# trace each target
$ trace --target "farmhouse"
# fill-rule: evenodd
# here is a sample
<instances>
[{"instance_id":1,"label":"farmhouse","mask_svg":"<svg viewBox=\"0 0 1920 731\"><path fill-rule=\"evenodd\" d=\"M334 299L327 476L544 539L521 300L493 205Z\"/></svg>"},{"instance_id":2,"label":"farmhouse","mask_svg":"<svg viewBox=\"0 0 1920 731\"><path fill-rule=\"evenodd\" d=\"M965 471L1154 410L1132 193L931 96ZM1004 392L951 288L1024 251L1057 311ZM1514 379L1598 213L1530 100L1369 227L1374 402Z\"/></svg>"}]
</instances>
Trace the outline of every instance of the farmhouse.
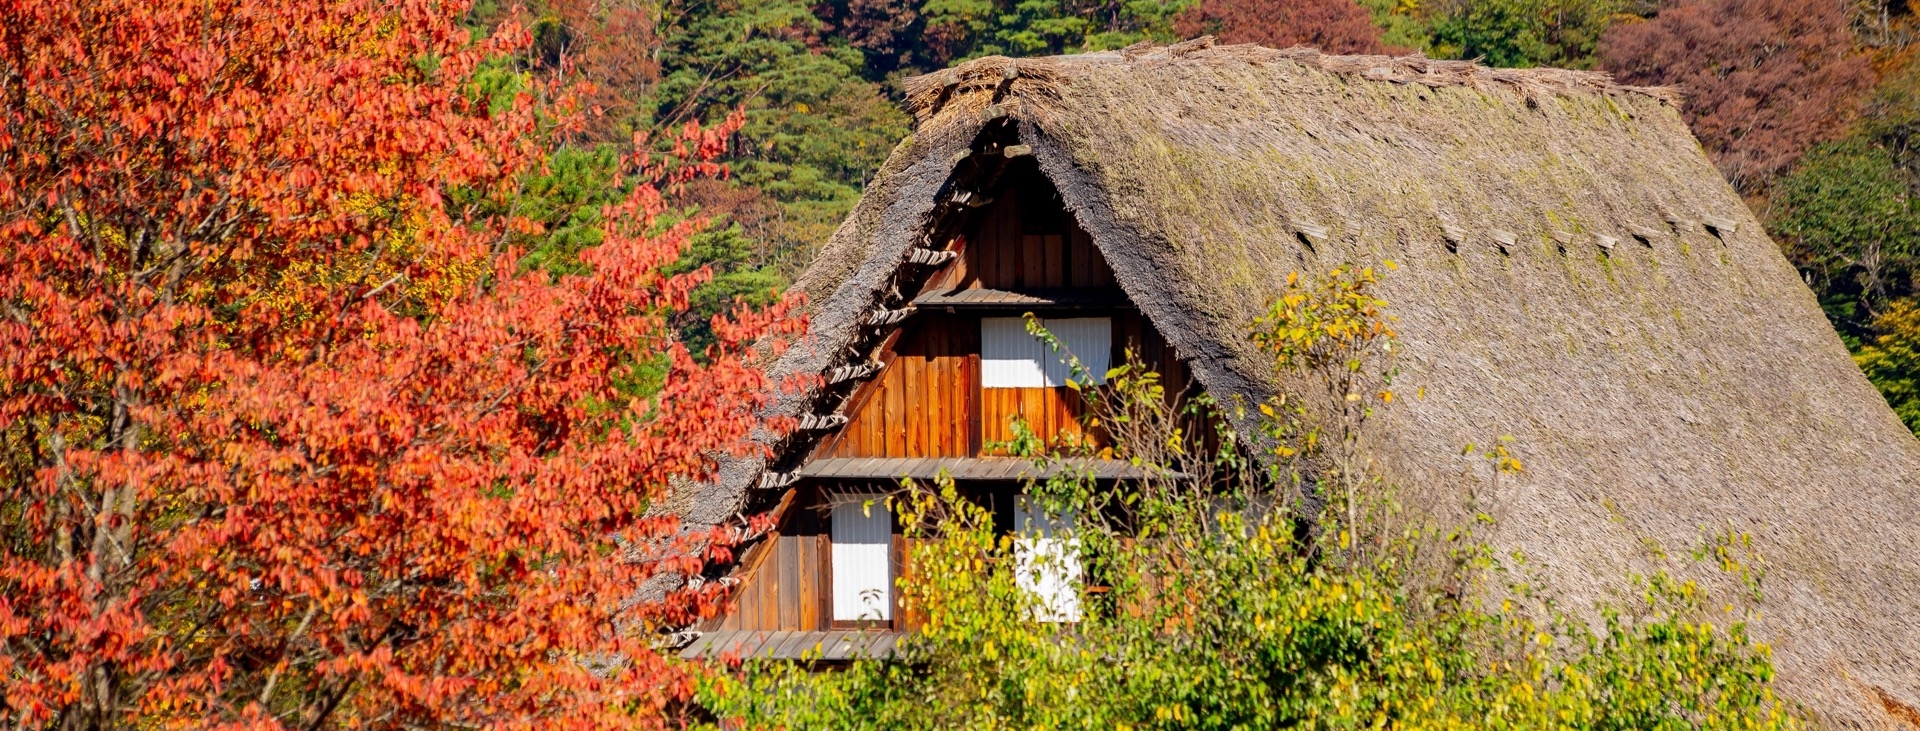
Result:
<instances>
[{"instance_id":1,"label":"farmhouse","mask_svg":"<svg viewBox=\"0 0 1920 731\"><path fill-rule=\"evenodd\" d=\"M807 296L813 332L779 358L773 375L818 375L820 386L781 397L774 414L799 420L800 430L771 444L772 458L727 461L715 482L678 491L667 506L695 525L719 525L746 511L776 510L780 526L711 578L736 579L737 610L698 628L688 656L725 648L784 657L821 645L831 656L881 649L913 624L896 607L891 582L903 570L897 525L860 497L942 468L994 507L1009 530L1045 533L1018 494L1031 463L990 453L1017 413L1043 432L1077 428L1059 360L1021 327L1020 315L1034 312L1096 373L1132 348L1181 386L1256 402L1288 387L1247 333L1292 272L1323 272L1343 262L1398 262L1383 286L1401 339L1396 390L1408 395L1382 416L1368 449L1394 485L1437 506L1470 491L1498 521L1486 536L1501 553L1519 552L1567 607L1621 599L1652 544L1681 555L1716 530L1752 533L1766 568L1757 636L1772 645L1784 692L1840 724L1878 726L1920 707L1920 447L1857 370L1796 273L1686 130L1670 91L1621 87L1596 74L1558 70L1493 70L1466 63L1212 45L1202 41L1047 59L984 58L908 82L918 131L899 146L796 289ZM1494 482L1462 447L1503 436L1528 469ZM1135 476L1124 463L1088 467L1118 485Z\"/></svg>"}]
</instances>

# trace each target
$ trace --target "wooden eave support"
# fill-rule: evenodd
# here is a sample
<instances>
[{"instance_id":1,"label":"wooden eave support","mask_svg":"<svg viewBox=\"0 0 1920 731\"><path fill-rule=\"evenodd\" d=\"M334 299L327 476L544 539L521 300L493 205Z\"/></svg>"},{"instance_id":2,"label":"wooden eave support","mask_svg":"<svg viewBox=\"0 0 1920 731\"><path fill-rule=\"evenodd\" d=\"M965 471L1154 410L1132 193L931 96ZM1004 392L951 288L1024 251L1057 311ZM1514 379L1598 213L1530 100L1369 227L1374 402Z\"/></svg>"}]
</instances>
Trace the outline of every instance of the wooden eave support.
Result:
<instances>
[{"instance_id":1,"label":"wooden eave support","mask_svg":"<svg viewBox=\"0 0 1920 731\"><path fill-rule=\"evenodd\" d=\"M957 252L951 251L943 251L924 248L915 248L909 255L908 260L911 264L930 266L945 264L958 256Z\"/></svg>"},{"instance_id":2,"label":"wooden eave support","mask_svg":"<svg viewBox=\"0 0 1920 731\"><path fill-rule=\"evenodd\" d=\"M1318 244L1326 242L1330 235L1330 231L1326 226L1300 221L1293 221L1292 224L1297 233L1309 239L1312 243Z\"/></svg>"},{"instance_id":3,"label":"wooden eave support","mask_svg":"<svg viewBox=\"0 0 1920 731\"><path fill-rule=\"evenodd\" d=\"M970 208L979 208L993 203L993 198L980 195L972 191L961 190L956 192L951 198L951 202Z\"/></svg>"},{"instance_id":4,"label":"wooden eave support","mask_svg":"<svg viewBox=\"0 0 1920 731\"><path fill-rule=\"evenodd\" d=\"M761 475L757 484L760 489L777 489L789 486L801 479L800 474L789 472L766 472Z\"/></svg>"},{"instance_id":5,"label":"wooden eave support","mask_svg":"<svg viewBox=\"0 0 1920 731\"><path fill-rule=\"evenodd\" d=\"M1738 225L1737 221L1724 218L1702 216L1702 222L1710 228L1716 236L1723 238L1730 237L1736 233Z\"/></svg>"},{"instance_id":6,"label":"wooden eave support","mask_svg":"<svg viewBox=\"0 0 1920 731\"><path fill-rule=\"evenodd\" d=\"M846 415L838 414L821 415L813 414L806 414L801 417L798 428L806 431L823 430L837 428L847 423L849 419Z\"/></svg>"},{"instance_id":7,"label":"wooden eave support","mask_svg":"<svg viewBox=\"0 0 1920 731\"><path fill-rule=\"evenodd\" d=\"M914 307L908 306L899 309L889 310L882 309L874 312L867 318L866 325L874 327L880 327L895 324L904 320L916 312Z\"/></svg>"},{"instance_id":8,"label":"wooden eave support","mask_svg":"<svg viewBox=\"0 0 1920 731\"><path fill-rule=\"evenodd\" d=\"M1490 236L1495 242L1502 254L1511 255L1511 250L1517 243L1517 235L1511 232L1498 229L1490 230Z\"/></svg>"},{"instance_id":9,"label":"wooden eave support","mask_svg":"<svg viewBox=\"0 0 1920 731\"><path fill-rule=\"evenodd\" d=\"M1665 219L1676 234L1680 234L1689 233L1697 230L1698 224L1694 221L1683 218L1672 212L1668 212L1664 214Z\"/></svg>"},{"instance_id":10,"label":"wooden eave support","mask_svg":"<svg viewBox=\"0 0 1920 731\"><path fill-rule=\"evenodd\" d=\"M830 385L854 380L867 378L878 373L883 368L882 364L874 362L863 363L836 367L829 372L827 380Z\"/></svg>"}]
</instances>

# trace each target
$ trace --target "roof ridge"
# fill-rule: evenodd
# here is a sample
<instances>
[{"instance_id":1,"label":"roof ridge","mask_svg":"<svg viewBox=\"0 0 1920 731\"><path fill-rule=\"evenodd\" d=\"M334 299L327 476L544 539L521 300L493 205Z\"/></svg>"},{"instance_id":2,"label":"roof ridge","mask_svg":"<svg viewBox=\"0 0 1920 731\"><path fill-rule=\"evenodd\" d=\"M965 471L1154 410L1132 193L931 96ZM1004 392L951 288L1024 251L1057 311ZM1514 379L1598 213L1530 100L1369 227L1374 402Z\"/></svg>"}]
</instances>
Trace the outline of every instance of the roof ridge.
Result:
<instances>
[{"instance_id":1,"label":"roof ridge","mask_svg":"<svg viewBox=\"0 0 1920 731\"><path fill-rule=\"evenodd\" d=\"M1144 42L1118 50L1029 58L987 56L966 61L944 70L908 78L903 82L909 111L924 120L953 97L989 90L997 97L1007 96L1016 80L1020 81L1019 97L1036 91L1051 96L1059 84L1098 67L1120 65L1151 67L1174 65L1260 65L1288 62L1311 69L1383 83L1418 84L1434 87L1510 88L1531 101L1553 94L1638 94L1677 106L1683 98L1675 87L1646 87L1621 84L1603 72L1546 67L1522 69L1487 67L1474 60L1436 60L1417 52L1404 56L1327 54L1310 45L1277 50L1255 44L1217 45L1211 35L1161 47Z\"/></svg>"}]
</instances>

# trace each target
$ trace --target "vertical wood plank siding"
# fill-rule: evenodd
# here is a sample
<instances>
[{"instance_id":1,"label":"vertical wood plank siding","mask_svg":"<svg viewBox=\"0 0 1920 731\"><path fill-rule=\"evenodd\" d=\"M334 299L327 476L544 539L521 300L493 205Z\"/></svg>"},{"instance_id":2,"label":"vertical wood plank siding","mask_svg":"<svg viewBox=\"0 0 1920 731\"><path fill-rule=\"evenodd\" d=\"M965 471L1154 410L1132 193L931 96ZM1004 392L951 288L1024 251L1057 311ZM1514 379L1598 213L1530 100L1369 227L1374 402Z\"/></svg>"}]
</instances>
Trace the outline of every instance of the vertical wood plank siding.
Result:
<instances>
[{"instance_id":1,"label":"vertical wood plank siding","mask_svg":"<svg viewBox=\"0 0 1920 731\"><path fill-rule=\"evenodd\" d=\"M812 457L988 457L987 443L1011 441L1010 419L1021 415L1042 438L1078 433L1086 404L1078 393L1062 387L982 388L982 317L1016 317L1020 312L937 311L929 308L908 319L879 349L883 373L857 389L844 408L850 420L816 446ZM1084 288L1112 290L1116 285L1112 271L1089 238L1061 207L1052 188L1032 169L1011 183L969 228L950 244L961 255L930 277L925 289L980 288L1007 290ZM835 629L835 584L829 492L870 491L880 486L803 484L799 485L776 533L744 554L735 575L744 582L734 590L735 609L702 625L706 630L821 631ZM1109 317L1107 364L1075 350L1094 369L1127 362L1129 354L1161 373L1170 394L1188 386L1191 377L1173 350L1136 310L1124 309L1045 313L1056 320ZM888 527L885 545L894 576L911 576L905 541ZM1016 521L1009 492L996 507L996 523L1009 530ZM915 627L925 618L895 610L889 626L898 631ZM1055 333L1085 344L1099 341L1085 333L1061 333ZM1060 382L1059 368L1043 368L1042 382Z\"/></svg>"}]
</instances>

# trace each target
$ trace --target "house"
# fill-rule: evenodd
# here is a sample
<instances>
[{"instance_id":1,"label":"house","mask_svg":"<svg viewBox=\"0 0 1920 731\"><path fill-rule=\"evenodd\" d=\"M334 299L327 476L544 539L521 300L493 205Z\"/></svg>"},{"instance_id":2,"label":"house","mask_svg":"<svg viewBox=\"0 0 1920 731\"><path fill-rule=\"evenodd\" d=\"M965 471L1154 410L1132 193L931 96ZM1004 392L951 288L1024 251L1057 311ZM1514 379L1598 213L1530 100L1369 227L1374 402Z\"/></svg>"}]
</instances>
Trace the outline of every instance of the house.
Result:
<instances>
[{"instance_id":1,"label":"house","mask_svg":"<svg viewBox=\"0 0 1920 731\"><path fill-rule=\"evenodd\" d=\"M861 498L904 476L927 477L942 465L1018 524L1020 464L982 452L1016 412L1045 429L1068 425L1076 404L1057 387L1057 369L1009 319L1029 310L1044 318L1084 360L1137 347L1173 378L1221 398L1264 399L1288 386L1250 342L1247 328L1293 273L1325 271L1343 262L1398 262L1381 291L1397 318L1401 400L1381 417L1368 448L1382 472L1410 495L1440 506L1469 489L1498 522L1483 536L1502 552L1522 552L1549 589L1576 612L1623 596L1652 543L1680 555L1717 529L1751 533L1767 566L1756 636L1772 645L1783 691L1838 724L1883 726L1920 707L1920 447L1853 364L1804 284L1684 126L1671 91L1617 86L1599 74L1561 70L1493 70L1467 63L1227 46L1201 41L1046 59L983 58L907 83L917 131L894 151L858 206L795 286L808 297L813 332L779 358L774 375L820 375L822 386L782 396L772 411L802 424L763 458L727 461L715 482L677 492L666 505L694 525L720 525L745 511L776 510L782 524L720 575L737 579L738 610L703 627L690 656L728 643L760 654L791 655L827 639L829 656L879 649L912 624L893 607L888 585L900 567L897 529ZM1527 471L1493 481L1462 446L1506 436ZM1124 466L1103 465L1105 479L1128 480Z\"/></svg>"}]
</instances>

